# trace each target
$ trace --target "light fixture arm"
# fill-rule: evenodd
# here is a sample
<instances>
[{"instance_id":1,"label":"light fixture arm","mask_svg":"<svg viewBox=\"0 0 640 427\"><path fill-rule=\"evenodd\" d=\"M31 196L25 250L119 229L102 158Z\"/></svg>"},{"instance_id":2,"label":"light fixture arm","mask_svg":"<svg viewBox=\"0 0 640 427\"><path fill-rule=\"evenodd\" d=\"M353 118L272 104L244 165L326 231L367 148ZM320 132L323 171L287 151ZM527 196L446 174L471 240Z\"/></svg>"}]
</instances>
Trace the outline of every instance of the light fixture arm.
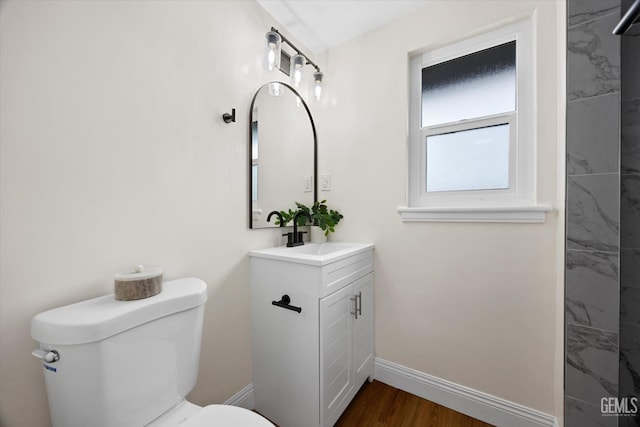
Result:
<instances>
[{"instance_id":1,"label":"light fixture arm","mask_svg":"<svg viewBox=\"0 0 640 427\"><path fill-rule=\"evenodd\" d=\"M306 61L306 65L310 65L314 67L315 68L317 72L321 72L319 66L309 59L309 57L301 51L288 39L281 33L280 33L278 29L274 27L271 27L271 31L272 31L280 35L282 42L286 43L289 46L298 54L303 55Z\"/></svg>"}]
</instances>

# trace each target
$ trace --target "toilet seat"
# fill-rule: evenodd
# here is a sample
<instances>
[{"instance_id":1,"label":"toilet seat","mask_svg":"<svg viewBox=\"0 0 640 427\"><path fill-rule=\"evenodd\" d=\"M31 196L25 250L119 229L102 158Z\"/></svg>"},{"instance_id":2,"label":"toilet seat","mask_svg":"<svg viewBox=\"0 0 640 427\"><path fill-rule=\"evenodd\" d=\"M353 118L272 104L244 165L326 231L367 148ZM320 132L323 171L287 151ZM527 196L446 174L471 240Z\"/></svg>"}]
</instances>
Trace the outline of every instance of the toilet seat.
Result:
<instances>
[{"instance_id":1,"label":"toilet seat","mask_svg":"<svg viewBox=\"0 0 640 427\"><path fill-rule=\"evenodd\" d=\"M192 417L188 419L178 427L271 427L275 427L267 419L253 412L246 409L229 405L221 405L216 404L206 406L199 411Z\"/></svg>"}]
</instances>

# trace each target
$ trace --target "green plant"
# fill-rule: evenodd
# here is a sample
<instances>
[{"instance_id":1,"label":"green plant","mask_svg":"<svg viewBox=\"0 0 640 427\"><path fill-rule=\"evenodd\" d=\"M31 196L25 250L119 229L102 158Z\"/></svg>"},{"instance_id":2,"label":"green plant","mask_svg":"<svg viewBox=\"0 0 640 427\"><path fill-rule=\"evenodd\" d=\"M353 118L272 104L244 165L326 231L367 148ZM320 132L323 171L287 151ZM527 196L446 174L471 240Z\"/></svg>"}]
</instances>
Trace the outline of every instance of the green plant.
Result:
<instances>
[{"instance_id":1,"label":"green plant","mask_svg":"<svg viewBox=\"0 0 640 427\"><path fill-rule=\"evenodd\" d=\"M326 200L319 201L321 202L316 201L311 208L308 207L296 201L296 210L280 211L284 222L286 224L293 220L294 216L299 212L304 212L309 215L313 224L320 227L324 231L326 236L335 231L335 227L344 216L337 211L331 209L330 210L326 204ZM308 218L306 215L300 215L297 220L298 222L297 226L303 226L307 224Z\"/></svg>"},{"instance_id":2,"label":"green plant","mask_svg":"<svg viewBox=\"0 0 640 427\"><path fill-rule=\"evenodd\" d=\"M292 221L295 215L298 211L298 210L294 211L291 209L287 210L289 211L280 211L280 214L283 220L285 227L288 223ZM298 218L298 226L305 225L307 218L305 217L303 218ZM280 225L280 220L278 219L275 223L276 225ZM300 205L297 201L295 205Z\"/></svg>"}]
</instances>

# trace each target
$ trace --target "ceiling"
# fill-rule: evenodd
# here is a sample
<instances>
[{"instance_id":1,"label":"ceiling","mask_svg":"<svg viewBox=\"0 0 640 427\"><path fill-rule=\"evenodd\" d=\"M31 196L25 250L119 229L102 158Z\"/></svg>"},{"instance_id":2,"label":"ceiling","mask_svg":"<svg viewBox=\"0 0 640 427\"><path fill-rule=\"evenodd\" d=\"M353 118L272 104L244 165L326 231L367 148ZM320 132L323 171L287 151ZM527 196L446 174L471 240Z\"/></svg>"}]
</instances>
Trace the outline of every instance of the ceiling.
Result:
<instances>
[{"instance_id":1,"label":"ceiling","mask_svg":"<svg viewBox=\"0 0 640 427\"><path fill-rule=\"evenodd\" d=\"M285 35L290 35L299 41L313 53L319 53L331 47L335 46L394 20L424 6L428 0L257 0L258 3L278 21L282 24Z\"/></svg>"}]
</instances>

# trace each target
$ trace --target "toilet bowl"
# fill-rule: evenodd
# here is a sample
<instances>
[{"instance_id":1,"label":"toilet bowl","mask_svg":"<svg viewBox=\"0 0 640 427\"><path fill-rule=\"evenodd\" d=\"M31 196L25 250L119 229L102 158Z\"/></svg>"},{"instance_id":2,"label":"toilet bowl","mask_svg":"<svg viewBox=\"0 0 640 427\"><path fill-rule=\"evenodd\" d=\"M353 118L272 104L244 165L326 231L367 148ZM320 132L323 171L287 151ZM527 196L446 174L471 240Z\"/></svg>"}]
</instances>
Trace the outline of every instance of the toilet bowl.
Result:
<instances>
[{"instance_id":1,"label":"toilet bowl","mask_svg":"<svg viewBox=\"0 0 640 427\"><path fill-rule=\"evenodd\" d=\"M149 298L131 301L117 301L113 294L50 310L36 315L31 323L31 335L40 345L32 354L41 359L53 427L218 427L264 427L273 425L263 417L247 409L225 405L196 406L184 398L195 386L198 372L204 308L207 298L206 285L201 279L189 278L163 282L162 292Z\"/></svg>"},{"instance_id":2,"label":"toilet bowl","mask_svg":"<svg viewBox=\"0 0 640 427\"><path fill-rule=\"evenodd\" d=\"M144 427L173 427L177 426L182 427L241 427L245 426L250 427L272 427L274 425L261 416L253 412L243 408L227 405L221 405L215 404L204 407L200 407L189 402L185 401L174 409L157 420Z\"/></svg>"},{"instance_id":3,"label":"toilet bowl","mask_svg":"<svg viewBox=\"0 0 640 427\"><path fill-rule=\"evenodd\" d=\"M208 405L201 410L193 417L188 419L184 424L180 424L180 427L210 427L217 426L240 427L244 426L259 427L272 427L274 425L259 415L243 408L226 405Z\"/></svg>"}]
</instances>

